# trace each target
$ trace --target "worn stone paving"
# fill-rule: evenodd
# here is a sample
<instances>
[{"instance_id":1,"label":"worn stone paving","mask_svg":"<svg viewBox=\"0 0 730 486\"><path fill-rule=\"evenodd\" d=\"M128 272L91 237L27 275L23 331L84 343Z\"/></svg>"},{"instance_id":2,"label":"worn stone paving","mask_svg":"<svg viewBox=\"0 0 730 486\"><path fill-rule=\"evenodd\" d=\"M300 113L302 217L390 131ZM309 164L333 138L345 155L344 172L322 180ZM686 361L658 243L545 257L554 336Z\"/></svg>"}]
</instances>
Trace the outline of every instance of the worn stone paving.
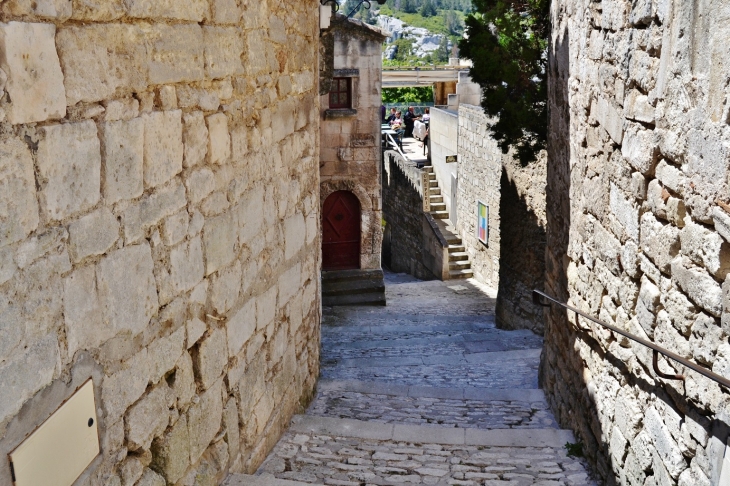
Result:
<instances>
[{"instance_id":1,"label":"worn stone paving","mask_svg":"<svg viewBox=\"0 0 730 486\"><path fill-rule=\"evenodd\" d=\"M347 391L326 390L319 393L308 413L316 415L363 420L387 423L403 423L449 427L498 429L505 428L557 428L557 425L546 403L511 400L498 400L486 402L478 400L458 399L445 399L429 397L403 397Z\"/></svg>"},{"instance_id":2,"label":"worn stone paving","mask_svg":"<svg viewBox=\"0 0 730 486\"><path fill-rule=\"evenodd\" d=\"M347 485L359 486L405 484L446 485L594 485L581 459L568 457L563 443L573 441L571 432L560 430L536 382L542 338L528 331L503 331L493 324L494 293L471 280L457 282L424 282L386 272L387 307L339 307L323 309L320 389L305 415L296 420L257 472L258 482L239 482L230 484L260 484L264 481L291 480L288 484Z\"/></svg>"}]
</instances>

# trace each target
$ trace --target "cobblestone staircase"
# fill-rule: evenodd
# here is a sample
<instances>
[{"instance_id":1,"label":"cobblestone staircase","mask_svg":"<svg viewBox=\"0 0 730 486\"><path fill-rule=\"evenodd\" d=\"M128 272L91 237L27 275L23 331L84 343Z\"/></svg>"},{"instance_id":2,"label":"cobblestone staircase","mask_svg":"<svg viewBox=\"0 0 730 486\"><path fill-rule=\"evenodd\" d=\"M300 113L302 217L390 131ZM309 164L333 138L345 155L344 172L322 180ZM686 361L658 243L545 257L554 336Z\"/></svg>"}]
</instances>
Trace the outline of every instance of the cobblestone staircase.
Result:
<instances>
[{"instance_id":1,"label":"cobblestone staircase","mask_svg":"<svg viewBox=\"0 0 730 486\"><path fill-rule=\"evenodd\" d=\"M428 194L431 209L430 213L437 222L437 226L448 243L449 263L449 279L471 278L473 274L471 267L471 262L460 237L455 233L455 229L449 219L449 214L446 208L437 179L432 166L426 166L422 169L429 174L429 190Z\"/></svg>"},{"instance_id":2,"label":"cobblestone staircase","mask_svg":"<svg viewBox=\"0 0 730 486\"><path fill-rule=\"evenodd\" d=\"M324 485L359 486L402 484L493 486L593 485L581 460L567 456L564 444L575 441L571 432L559 429L541 391L537 387L537 374L542 338L528 331L508 331L496 329L493 316L494 296L470 281L457 284L439 281L419 282L409 276L386 274L387 307L334 307L323 310L321 374L317 396L305 415L296 415L289 429L255 475L231 475L227 486L285 486Z\"/></svg>"}]
</instances>

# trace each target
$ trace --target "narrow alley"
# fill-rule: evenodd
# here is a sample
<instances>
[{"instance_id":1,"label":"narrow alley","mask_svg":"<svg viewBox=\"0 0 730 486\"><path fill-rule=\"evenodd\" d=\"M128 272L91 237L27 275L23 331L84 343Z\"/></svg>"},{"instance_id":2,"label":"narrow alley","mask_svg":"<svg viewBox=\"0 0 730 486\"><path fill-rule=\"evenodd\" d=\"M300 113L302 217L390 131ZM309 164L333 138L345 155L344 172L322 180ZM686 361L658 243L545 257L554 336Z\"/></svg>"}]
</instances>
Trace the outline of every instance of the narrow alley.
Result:
<instances>
[{"instance_id":1,"label":"narrow alley","mask_svg":"<svg viewBox=\"0 0 730 486\"><path fill-rule=\"evenodd\" d=\"M592 485L581 459L568 457L565 444L575 442L571 432L559 429L537 383L542 338L529 331L502 331L494 325L495 294L472 280L446 281L419 281L407 275L386 273L387 307L325 307L322 325L322 365L316 397L305 415L298 415L255 476L231 476L228 486L261 485L292 486L302 484L353 485L421 484L434 485Z\"/></svg>"}]
</instances>

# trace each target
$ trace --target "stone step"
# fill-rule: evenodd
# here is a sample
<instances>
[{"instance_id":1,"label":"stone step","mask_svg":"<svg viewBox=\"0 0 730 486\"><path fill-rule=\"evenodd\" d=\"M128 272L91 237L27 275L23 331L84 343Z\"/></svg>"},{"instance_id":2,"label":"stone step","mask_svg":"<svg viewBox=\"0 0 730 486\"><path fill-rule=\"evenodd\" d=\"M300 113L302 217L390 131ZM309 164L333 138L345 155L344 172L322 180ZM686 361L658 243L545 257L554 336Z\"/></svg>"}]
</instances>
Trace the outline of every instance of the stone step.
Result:
<instances>
[{"instance_id":1,"label":"stone step","mask_svg":"<svg viewBox=\"0 0 730 486\"><path fill-rule=\"evenodd\" d=\"M327 306L365 305L382 306L386 306L386 301L384 293L367 292L369 293L348 294L338 295L322 295L322 305Z\"/></svg>"},{"instance_id":2,"label":"stone step","mask_svg":"<svg viewBox=\"0 0 730 486\"><path fill-rule=\"evenodd\" d=\"M372 422L350 419L297 415L292 418L290 432L311 435L321 435L385 441L425 444L500 447L552 447L562 449L566 442L576 442L573 434L570 430L556 429L500 429L488 430L385 423Z\"/></svg>"},{"instance_id":3,"label":"stone step","mask_svg":"<svg viewBox=\"0 0 730 486\"><path fill-rule=\"evenodd\" d=\"M433 172L433 166L423 166L422 169L425 172L429 172L429 173Z\"/></svg>"},{"instance_id":4,"label":"stone step","mask_svg":"<svg viewBox=\"0 0 730 486\"><path fill-rule=\"evenodd\" d=\"M430 201L432 204L435 203L439 203L443 202L443 196L440 196L430 195Z\"/></svg>"},{"instance_id":5,"label":"stone step","mask_svg":"<svg viewBox=\"0 0 730 486\"><path fill-rule=\"evenodd\" d=\"M449 244L448 249L449 253L453 252L456 253L465 252L465 246L460 243L458 244Z\"/></svg>"},{"instance_id":6,"label":"stone step","mask_svg":"<svg viewBox=\"0 0 730 486\"><path fill-rule=\"evenodd\" d=\"M346 270L324 271L321 272L322 283L331 282L353 280L378 280L382 282L384 277L382 269L371 269L367 270L361 269L355 269L351 270Z\"/></svg>"},{"instance_id":7,"label":"stone step","mask_svg":"<svg viewBox=\"0 0 730 486\"><path fill-rule=\"evenodd\" d=\"M432 181L436 180L436 176L435 173L431 173L433 172L429 173L429 180Z\"/></svg>"},{"instance_id":8,"label":"stone step","mask_svg":"<svg viewBox=\"0 0 730 486\"><path fill-rule=\"evenodd\" d=\"M430 213L434 219L448 219L449 215L448 211L442 210L444 211L433 211Z\"/></svg>"},{"instance_id":9,"label":"stone step","mask_svg":"<svg viewBox=\"0 0 730 486\"><path fill-rule=\"evenodd\" d=\"M431 202L431 211L446 211L446 207L445 203L437 203Z\"/></svg>"},{"instance_id":10,"label":"stone step","mask_svg":"<svg viewBox=\"0 0 730 486\"><path fill-rule=\"evenodd\" d=\"M435 188L439 187L438 182L436 180L432 180L430 181L429 182L429 188Z\"/></svg>"},{"instance_id":11,"label":"stone step","mask_svg":"<svg viewBox=\"0 0 730 486\"><path fill-rule=\"evenodd\" d=\"M460 261L467 260L468 262L469 256L468 252L461 251L453 251L449 248L449 261Z\"/></svg>"},{"instance_id":12,"label":"stone step","mask_svg":"<svg viewBox=\"0 0 730 486\"><path fill-rule=\"evenodd\" d=\"M451 261L449 263L449 269L452 270L464 270L472 268L468 259L467 260Z\"/></svg>"},{"instance_id":13,"label":"stone step","mask_svg":"<svg viewBox=\"0 0 730 486\"><path fill-rule=\"evenodd\" d=\"M438 187L437 187L429 190L429 195L432 196L436 196L441 195L441 189Z\"/></svg>"},{"instance_id":14,"label":"stone step","mask_svg":"<svg viewBox=\"0 0 730 486\"><path fill-rule=\"evenodd\" d=\"M264 474L258 475L232 474L227 477L223 483L223 486L317 486L321 485L324 486L323 483L311 483L281 479L279 479L272 475L265 472Z\"/></svg>"},{"instance_id":15,"label":"stone step","mask_svg":"<svg viewBox=\"0 0 730 486\"><path fill-rule=\"evenodd\" d=\"M349 380L342 380L320 379L317 385L318 392L338 391L373 394L400 397L450 399L463 399L487 402L494 401L519 401L545 404L547 403L543 389L489 389L472 387L452 388L394 384L384 382Z\"/></svg>"},{"instance_id":16,"label":"stone step","mask_svg":"<svg viewBox=\"0 0 730 486\"><path fill-rule=\"evenodd\" d=\"M385 287L382 280L370 279L366 279L362 280L349 280L327 281L322 281L322 296L332 296L349 294L376 293L385 293Z\"/></svg>"},{"instance_id":17,"label":"stone step","mask_svg":"<svg viewBox=\"0 0 730 486\"><path fill-rule=\"evenodd\" d=\"M450 270L449 273L449 279L454 279L471 278L473 277L473 273L471 269L467 269L469 270Z\"/></svg>"}]
</instances>

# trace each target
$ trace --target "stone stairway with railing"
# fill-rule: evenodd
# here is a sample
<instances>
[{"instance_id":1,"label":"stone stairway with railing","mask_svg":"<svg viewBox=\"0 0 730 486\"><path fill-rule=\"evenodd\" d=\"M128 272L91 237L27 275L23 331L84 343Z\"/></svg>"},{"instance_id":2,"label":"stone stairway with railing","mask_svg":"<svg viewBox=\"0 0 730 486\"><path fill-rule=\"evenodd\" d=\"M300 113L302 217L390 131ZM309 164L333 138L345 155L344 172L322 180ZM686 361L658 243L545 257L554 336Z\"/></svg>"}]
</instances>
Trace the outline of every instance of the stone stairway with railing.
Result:
<instances>
[{"instance_id":1,"label":"stone stairway with railing","mask_svg":"<svg viewBox=\"0 0 730 486\"><path fill-rule=\"evenodd\" d=\"M432 166L426 166L421 169L429 175L429 186L427 192L424 196L429 198L430 206L430 214L434 218L439 229L448 244L449 262L449 279L470 278L473 276L469 255L466 251L461 239L457 234L449 218L449 213L446 209L446 205L443 198L437 179Z\"/></svg>"}]
</instances>

